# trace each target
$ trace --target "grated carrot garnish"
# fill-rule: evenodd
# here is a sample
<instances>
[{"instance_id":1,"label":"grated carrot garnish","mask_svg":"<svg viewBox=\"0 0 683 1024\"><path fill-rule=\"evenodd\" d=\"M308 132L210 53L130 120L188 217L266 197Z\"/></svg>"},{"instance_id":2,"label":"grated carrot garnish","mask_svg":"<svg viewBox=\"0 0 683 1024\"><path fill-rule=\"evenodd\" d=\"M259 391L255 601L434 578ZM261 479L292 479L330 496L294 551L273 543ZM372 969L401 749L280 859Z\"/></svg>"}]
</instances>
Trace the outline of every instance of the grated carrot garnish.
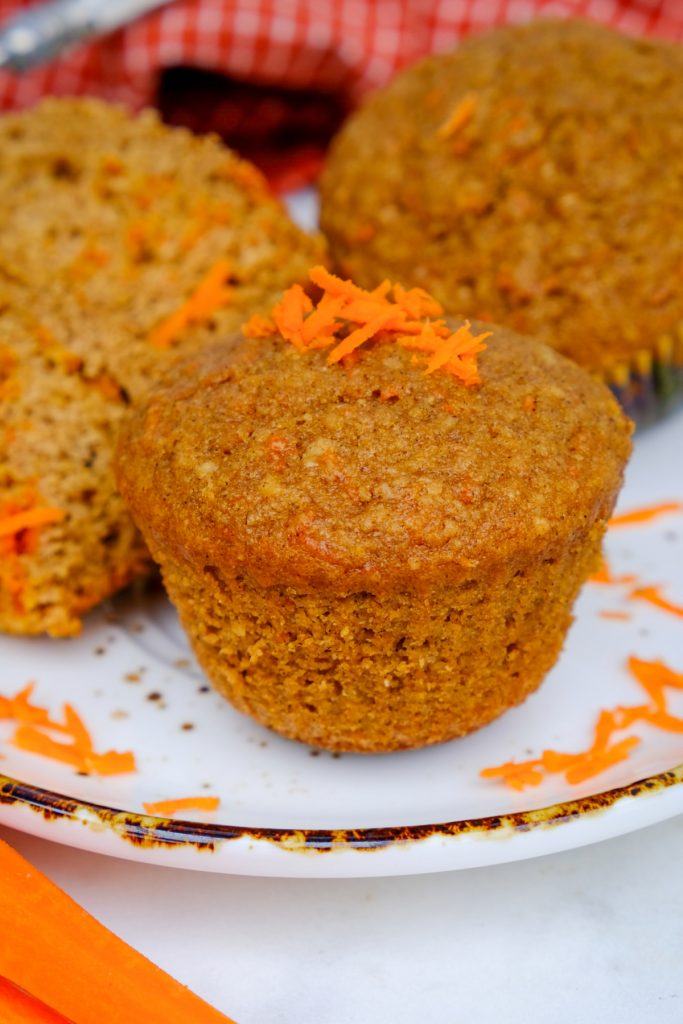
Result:
<instances>
[{"instance_id":1,"label":"grated carrot garnish","mask_svg":"<svg viewBox=\"0 0 683 1024\"><path fill-rule=\"evenodd\" d=\"M614 733L627 729L639 722L670 732L683 733L683 720L671 714L667 708L666 687L683 690L683 674L672 670L660 660L647 661L631 656L628 661L628 668L650 699L651 703L629 706L619 706L601 711L595 724L593 743L587 750L576 753L566 753L553 750L544 750L541 757L521 762L510 761L497 766L483 769L480 773L481 778L498 779L511 788L519 791L531 785L538 785L543 779L543 773L562 773L569 784L579 784L605 771L614 765L627 759L630 753L641 741L637 736L628 736L612 743Z\"/></svg>"},{"instance_id":2,"label":"grated carrot garnish","mask_svg":"<svg viewBox=\"0 0 683 1024\"><path fill-rule=\"evenodd\" d=\"M683 618L683 606L678 605L667 600L661 596L661 586L646 586L633 589L628 596L630 600L642 600L662 610L681 618Z\"/></svg>"},{"instance_id":3,"label":"grated carrot garnish","mask_svg":"<svg viewBox=\"0 0 683 1024\"><path fill-rule=\"evenodd\" d=\"M277 333L277 329L272 320L259 314L253 314L249 321L243 325L242 329L245 337L254 338L263 338L271 336Z\"/></svg>"},{"instance_id":4,"label":"grated carrot garnish","mask_svg":"<svg viewBox=\"0 0 683 1024\"><path fill-rule=\"evenodd\" d=\"M598 616L606 620L615 621L630 621L632 617L631 613L625 611L613 610L603 610L598 613Z\"/></svg>"},{"instance_id":5,"label":"grated carrot garnish","mask_svg":"<svg viewBox=\"0 0 683 1024\"><path fill-rule=\"evenodd\" d=\"M452 137L460 131L471 119L477 106L478 98L476 93L472 92L468 92L459 102L449 116L438 129L436 133L437 137L441 139L447 139Z\"/></svg>"},{"instance_id":6,"label":"grated carrot garnish","mask_svg":"<svg viewBox=\"0 0 683 1024\"><path fill-rule=\"evenodd\" d=\"M438 370L452 374L468 386L480 383L476 360L477 355L486 348L484 342L491 332L473 336L468 321L453 332L444 320L436 319L444 311L439 303L422 288L406 289L387 280L369 291L335 275L322 266L316 266L309 271L310 280L324 293L315 305L298 283L287 290L268 318L256 313L242 328L246 337L264 338L278 333L302 353L331 348L327 360L331 364L355 358L359 349L371 341L393 342L401 347L428 356L425 373L430 374Z\"/></svg>"},{"instance_id":7,"label":"grated carrot garnish","mask_svg":"<svg viewBox=\"0 0 683 1024\"><path fill-rule=\"evenodd\" d=\"M45 708L31 704L30 700L35 684L30 682L14 696L10 697L0 695L0 719L9 719L19 723L44 726L59 731L66 731L66 727L53 721Z\"/></svg>"},{"instance_id":8,"label":"grated carrot garnish","mask_svg":"<svg viewBox=\"0 0 683 1024\"><path fill-rule=\"evenodd\" d=\"M109 775L128 773L137 770L133 753L110 751L100 754L95 751L89 731L71 704L64 704L64 722L58 722L52 719L47 709L31 703L30 699L34 684L30 683L15 695L8 697L0 695L0 718L11 720L19 724L9 742L18 749L70 765L78 771L88 774ZM61 741L51 736L50 732L55 732L66 738Z\"/></svg>"},{"instance_id":9,"label":"grated carrot garnish","mask_svg":"<svg viewBox=\"0 0 683 1024\"><path fill-rule=\"evenodd\" d=\"M634 736L627 737L602 751L596 754L587 754L581 762L567 769L565 774L568 784L579 784L605 771L614 765L627 759L631 750L640 743L640 739Z\"/></svg>"},{"instance_id":10,"label":"grated carrot garnish","mask_svg":"<svg viewBox=\"0 0 683 1024\"><path fill-rule=\"evenodd\" d=\"M675 501L672 502L667 502L645 507L612 517L609 521L609 528L637 524L648 522L662 515L669 513L683 512L683 503Z\"/></svg>"},{"instance_id":11,"label":"grated carrot garnish","mask_svg":"<svg viewBox=\"0 0 683 1024\"><path fill-rule=\"evenodd\" d=\"M543 780L543 774L541 770L542 763L539 759L525 762L507 762L498 766L483 769L480 773L481 777L494 779L498 778L511 788L520 791L530 785L539 785Z\"/></svg>"},{"instance_id":12,"label":"grated carrot garnish","mask_svg":"<svg viewBox=\"0 0 683 1024\"><path fill-rule=\"evenodd\" d=\"M151 344L160 349L166 349L172 345L191 323L208 319L211 315L230 301L232 293L226 282L230 274L230 266L227 260L219 260L209 271L184 303L173 313L154 328L150 336Z\"/></svg>"},{"instance_id":13,"label":"grated carrot garnish","mask_svg":"<svg viewBox=\"0 0 683 1024\"><path fill-rule=\"evenodd\" d=\"M65 516L64 510L58 508L38 507L0 517L0 537L13 536L27 529L35 528L60 522Z\"/></svg>"},{"instance_id":14,"label":"grated carrot garnish","mask_svg":"<svg viewBox=\"0 0 683 1024\"><path fill-rule=\"evenodd\" d=\"M215 811L220 807L220 799L215 796L190 796L182 798L143 803L143 807L148 814L170 817L181 811L192 810Z\"/></svg>"}]
</instances>

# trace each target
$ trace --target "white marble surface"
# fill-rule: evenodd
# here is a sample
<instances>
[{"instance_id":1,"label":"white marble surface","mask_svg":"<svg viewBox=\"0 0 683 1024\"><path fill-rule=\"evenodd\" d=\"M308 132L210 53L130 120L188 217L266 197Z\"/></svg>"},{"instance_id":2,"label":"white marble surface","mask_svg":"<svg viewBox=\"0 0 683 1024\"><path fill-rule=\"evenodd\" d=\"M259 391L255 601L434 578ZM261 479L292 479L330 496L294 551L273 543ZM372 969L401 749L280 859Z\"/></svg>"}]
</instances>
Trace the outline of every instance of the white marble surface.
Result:
<instances>
[{"instance_id":1,"label":"white marble surface","mask_svg":"<svg viewBox=\"0 0 683 1024\"><path fill-rule=\"evenodd\" d=\"M419 877L323 881L248 878L194 873L130 863L69 849L4 828L0 834L107 926L241 1024L429 1024L433 1022L487 1024L593 1024L680 1024L683 1017L683 822L683 815L663 824L579 850L500 866Z\"/></svg>"}]
</instances>

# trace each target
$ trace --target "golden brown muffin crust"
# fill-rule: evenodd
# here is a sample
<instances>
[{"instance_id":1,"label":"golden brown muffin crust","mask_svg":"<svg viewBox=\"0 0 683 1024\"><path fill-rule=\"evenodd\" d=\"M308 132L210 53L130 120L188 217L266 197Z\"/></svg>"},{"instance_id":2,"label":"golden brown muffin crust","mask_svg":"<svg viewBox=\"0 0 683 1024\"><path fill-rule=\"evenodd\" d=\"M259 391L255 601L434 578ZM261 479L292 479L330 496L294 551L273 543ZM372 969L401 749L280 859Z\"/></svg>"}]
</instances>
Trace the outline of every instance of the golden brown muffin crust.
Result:
<instances>
[{"instance_id":1,"label":"golden brown muffin crust","mask_svg":"<svg viewBox=\"0 0 683 1024\"><path fill-rule=\"evenodd\" d=\"M349 120L334 143L321 182L321 222L340 270L368 288L387 275L428 288L450 312L503 323L538 337L600 374L644 351L670 353L683 323L683 242L676 226L683 215L683 48L665 41L635 39L580 19L502 28L466 39L453 53L433 57L400 74Z\"/></svg>"},{"instance_id":2,"label":"golden brown muffin crust","mask_svg":"<svg viewBox=\"0 0 683 1024\"><path fill-rule=\"evenodd\" d=\"M324 352L301 354L280 338L221 342L179 367L126 423L117 453L120 488L151 542L188 564L213 566L226 576L243 574L261 586L281 585L337 595L366 590L376 593L458 583L495 571L495 566L565 552L579 533L609 513L630 447L628 423L605 387L559 355L504 328L496 328L479 360L482 386L470 388L445 372L427 376L409 353L390 344L373 344L352 366L327 365Z\"/></svg>"}]
</instances>

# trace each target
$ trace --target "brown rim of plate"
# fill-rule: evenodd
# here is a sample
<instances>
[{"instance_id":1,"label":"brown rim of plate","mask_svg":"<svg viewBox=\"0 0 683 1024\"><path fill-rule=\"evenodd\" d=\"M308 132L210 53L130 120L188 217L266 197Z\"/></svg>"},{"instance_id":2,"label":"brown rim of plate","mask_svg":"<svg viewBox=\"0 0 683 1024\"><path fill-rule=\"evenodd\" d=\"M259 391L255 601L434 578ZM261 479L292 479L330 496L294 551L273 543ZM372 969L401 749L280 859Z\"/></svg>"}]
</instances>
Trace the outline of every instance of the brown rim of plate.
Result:
<instances>
[{"instance_id":1,"label":"brown rim of plate","mask_svg":"<svg viewBox=\"0 0 683 1024\"><path fill-rule=\"evenodd\" d=\"M0 805L25 805L48 820L66 819L89 825L98 830L105 826L136 847L148 849L179 846L194 847L199 850L212 851L223 842L242 838L269 842L291 851L324 853L345 848L361 851L371 851L397 844L414 843L434 836L451 837L467 834L492 835L505 832L522 833L567 823L604 811L625 799L663 791L683 783L683 763L675 768L635 782L600 793L533 810L433 824L358 828L354 829L269 828L227 825L163 818L126 811L72 798L0 775Z\"/></svg>"}]
</instances>

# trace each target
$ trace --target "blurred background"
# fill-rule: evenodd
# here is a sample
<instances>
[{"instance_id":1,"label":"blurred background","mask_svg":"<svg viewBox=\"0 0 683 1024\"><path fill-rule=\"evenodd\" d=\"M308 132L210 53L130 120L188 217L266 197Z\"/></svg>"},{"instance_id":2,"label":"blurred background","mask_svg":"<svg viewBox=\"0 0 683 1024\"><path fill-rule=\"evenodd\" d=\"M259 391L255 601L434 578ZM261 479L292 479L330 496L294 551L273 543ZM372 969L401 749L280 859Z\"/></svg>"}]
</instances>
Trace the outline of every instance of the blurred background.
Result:
<instances>
[{"instance_id":1,"label":"blurred background","mask_svg":"<svg viewBox=\"0 0 683 1024\"><path fill-rule=\"evenodd\" d=\"M316 179L327 144L347 112L371 90L385 84L396 71L431 53L451 50L464 35L498 24L528 20L536 16L585 16L635 34L652 34L683 40L683 0L271 0L0 0L0 110L30 106L44 95L92 94L137 109L147 104L159 107L166 122L219 133L228 144L262 168L277 191L291 190Z\"/></svg>"}]
</instances>

